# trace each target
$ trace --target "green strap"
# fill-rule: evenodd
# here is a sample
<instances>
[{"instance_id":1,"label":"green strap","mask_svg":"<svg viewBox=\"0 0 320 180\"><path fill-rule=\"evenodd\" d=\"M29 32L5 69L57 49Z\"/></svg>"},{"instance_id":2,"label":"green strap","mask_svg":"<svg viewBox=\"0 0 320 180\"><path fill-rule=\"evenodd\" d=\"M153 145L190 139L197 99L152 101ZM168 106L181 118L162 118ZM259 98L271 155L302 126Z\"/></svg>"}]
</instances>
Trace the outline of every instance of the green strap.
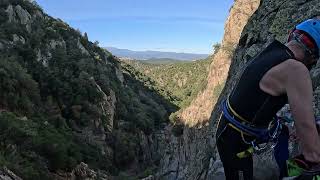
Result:
<instances>
[{"instance_id":1,"label":"green strap","mask_svg":"<svg viewBox=\"0 0 320 180\"><path fill-rule=\"evenodd\" d=\"M248 148L247 150L237 153L237 157L241 159L244 158L246 158L252 155L254 150L253 147Z\"/></svg>"}]
</instances>

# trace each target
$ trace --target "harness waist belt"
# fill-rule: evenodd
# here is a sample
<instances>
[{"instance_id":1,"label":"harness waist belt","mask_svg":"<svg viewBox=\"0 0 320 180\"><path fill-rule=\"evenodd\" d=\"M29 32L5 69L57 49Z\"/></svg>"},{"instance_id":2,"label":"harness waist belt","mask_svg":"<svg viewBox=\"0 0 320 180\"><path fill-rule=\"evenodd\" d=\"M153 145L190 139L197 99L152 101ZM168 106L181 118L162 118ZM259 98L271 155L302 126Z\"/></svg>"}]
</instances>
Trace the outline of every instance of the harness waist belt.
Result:
<instances>
[{"instance_id":1,"label":"harness waist belt","mask_svg":"<svg viewBox=\"0 0 320 180\"><path fill-rule=\"evenodd\" d=\"M270 128L256 128L245 124L240 122L240 121L235 119L234 116L229 109L227 101L225 100L222 104L222 111L224 116L229 122L231 124L243 132L256 137L259 141L263 142L267 142L272 138L270 134L274 134L275 132L279 130L280 123L278 119L275 120L277 124L273 125L274 126L269 129Z\"/></svg>"}]
</instances>

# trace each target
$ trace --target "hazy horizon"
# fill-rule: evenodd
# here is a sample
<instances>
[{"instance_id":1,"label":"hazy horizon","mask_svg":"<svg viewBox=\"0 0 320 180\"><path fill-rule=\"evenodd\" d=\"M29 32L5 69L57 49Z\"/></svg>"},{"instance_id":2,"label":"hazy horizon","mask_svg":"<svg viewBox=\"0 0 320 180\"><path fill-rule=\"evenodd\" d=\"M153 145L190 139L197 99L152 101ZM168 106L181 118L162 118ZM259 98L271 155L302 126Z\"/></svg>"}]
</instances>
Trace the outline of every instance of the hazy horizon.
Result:
<instances>
[{"instance_id":1,"label":"hazy horizon","mask_svg":"<svg viewBox=\"0 0 320 180\"><path fill-rule=\"evenodd\" d=\"M121 50L126 50L138 52L146 52L153 51L157 52L172 53L177 53L192 54L197 54L208 55L210 54L202 53L193 53L185 52L169 51L153 50L148 49L142 50L138 50L123 48L121 48L110 46L106 47L102 47L106 49L111 48L113 48Z\"/></svg>"}]
</instances>

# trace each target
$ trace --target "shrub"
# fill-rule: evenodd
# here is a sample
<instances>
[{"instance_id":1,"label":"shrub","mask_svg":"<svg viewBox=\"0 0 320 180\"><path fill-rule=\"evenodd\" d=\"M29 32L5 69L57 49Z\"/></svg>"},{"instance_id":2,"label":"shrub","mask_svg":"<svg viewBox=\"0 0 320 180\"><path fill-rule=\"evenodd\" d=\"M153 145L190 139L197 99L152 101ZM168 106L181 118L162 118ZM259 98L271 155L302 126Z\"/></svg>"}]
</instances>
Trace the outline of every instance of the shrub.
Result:
<instances>
[{"instance_id":1,"label":"shrub","mask_svg":"<svg viewBox=\"0 0 320 180\"><path fill-rule=\"evenodd\" d=\"M22 112L32 113L33 111L34 105L39 103L40 99L39 94L38 85L26 71L26 70L21 67L20 64L16 63L14 58L8 58L0 56L0 100L1 98L0 107L7 108L12 111L17 112L24 113Z\"/></svg>"}]
</instances>

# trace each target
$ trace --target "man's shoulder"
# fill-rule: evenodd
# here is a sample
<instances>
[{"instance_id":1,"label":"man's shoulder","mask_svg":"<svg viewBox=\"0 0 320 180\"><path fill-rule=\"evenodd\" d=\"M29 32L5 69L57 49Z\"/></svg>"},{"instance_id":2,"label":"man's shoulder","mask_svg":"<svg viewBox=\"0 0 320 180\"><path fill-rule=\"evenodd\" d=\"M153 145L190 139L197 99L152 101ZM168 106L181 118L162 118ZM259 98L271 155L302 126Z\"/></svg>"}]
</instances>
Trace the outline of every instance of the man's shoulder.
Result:
<instances>
[{"instance_id":1,"label":"man's shoulder","mask_svg":"<svg viewBox=\"0 0 320 180\"><path fill-rule=\"evenodd\" d=\"M303 79L305 80L310 78L309 70L307 68L303 63L294 59L289 59L284 62L280 64L279 71L285 79L283 79L287 82L294 83Z\"/></svg>"},{"instance_id":2,"label":"man's shoulder","mask_svg":"<svg viewBox=\"0 0 320 180\"><path fill-rule=\"evenodd\" d=\"M297 60L293 59L289 59L285 61L283 65L285 69L289 72L294 73L309 73L309 71L305 65L301 62Z\"/></svg>"}]
</instances>

